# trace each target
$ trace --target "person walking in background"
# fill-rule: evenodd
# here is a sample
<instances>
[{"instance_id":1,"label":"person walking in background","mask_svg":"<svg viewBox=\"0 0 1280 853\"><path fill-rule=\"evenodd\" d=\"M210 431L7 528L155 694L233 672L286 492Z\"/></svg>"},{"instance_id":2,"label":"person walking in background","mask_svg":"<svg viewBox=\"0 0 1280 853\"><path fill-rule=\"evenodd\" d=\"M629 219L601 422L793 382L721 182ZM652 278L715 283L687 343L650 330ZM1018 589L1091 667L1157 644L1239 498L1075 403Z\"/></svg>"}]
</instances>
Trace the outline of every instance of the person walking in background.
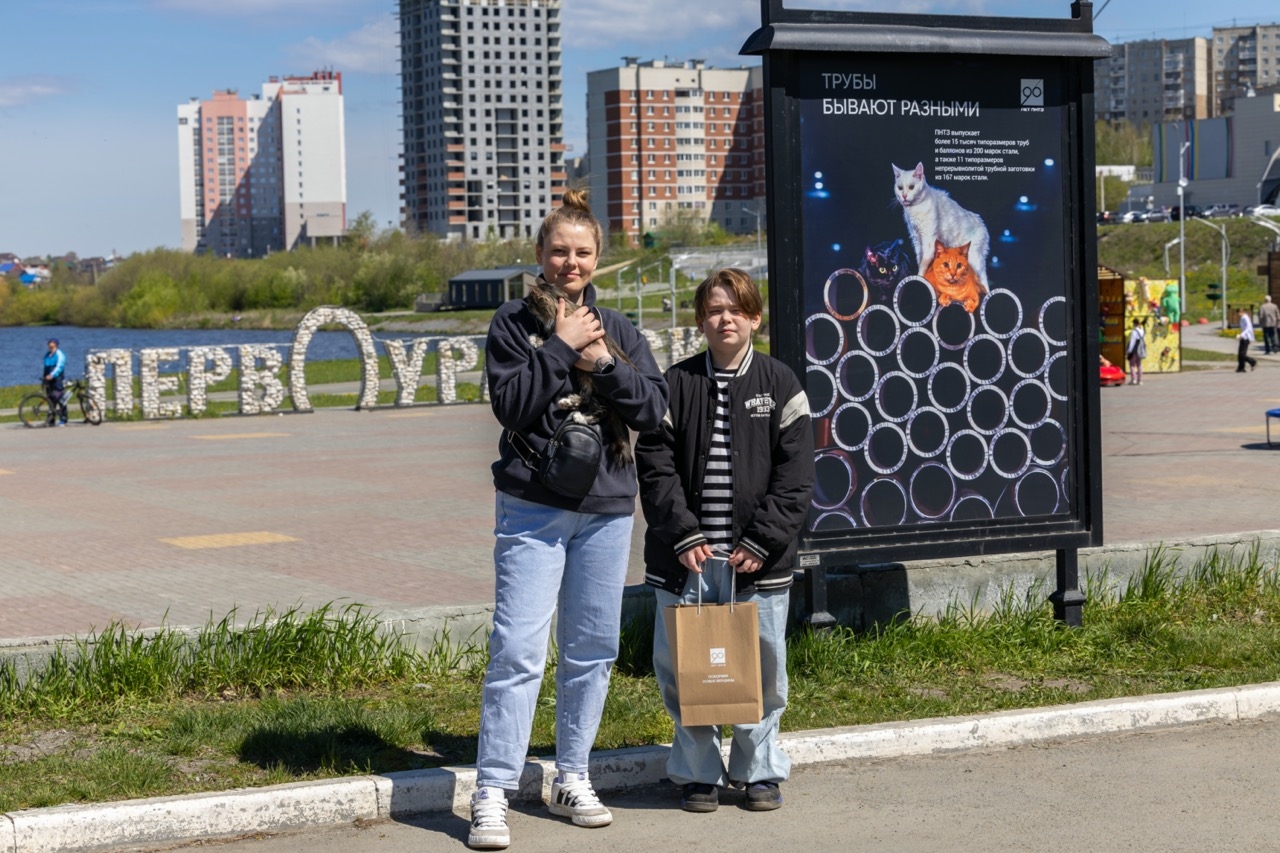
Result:
<instances>
[{"instance_id":1,"label":"person walking in background","mask_svg":"<svg viewBox=\"0 0 1280 853\"><path fill-rule=\"evenodd\" d=\"M1249 346L1254 340L1253 324L1249 312L1242 310L1239 316L1239 323L1238 366L1236 372L1245 372L1246 362L1250 371L1256 368L1257 361L1248 355Z\"/></svg>"},{"instance_id":2,"label":"person walking in background","mask_svg":"<svg viewBox=\"0 0 1280 853\"><path fill-rule=\"evenodd\" d=\"M757 286L743 270L725 268L700 283L694 298L695 319L707 340L707 350L672 366L667 372L671 403L659 429L641 435L637 443L642 507L647 524L644 549L646 583L656 588L653 662L663 702L676 727L666 769L668 777L682 788L682 808L696 813L717 810L720 789L730 784L746 788L745 807L757 811L776 810L782 803L780 784L789 777L791 761L776 740L788 693L785 634L798 535L809 511L814 475L813 434L808 400L796 375L783 363L752 349L752 337L762 320L763 303ZM720 726L682 726L673 663L663 614L669 605L698 601L699 591L712 602L740 601L757 603L764 717L758 724L734 725L727 772L722 759Z\"/></svg>"},{"instance_id":3,"label":"person walking in background","mask_svg":"<svg viewBox=\"0 0 1280 853\"><path fill-rule=\"evenodd\" d=\"M492 318L486 346L486 375L494 414L503 428L498 459L492 466L495 489L495 605L488 666L483 684L469 846L493 850L510 845L506 794L519 788L546 662L552 615L559 611L556 638L556 775L551 788L550 811L584 827L608 826L613 816L596 795L588 775L588 759L601 720L612 667L619 650L621 611L637 491L636 468L628 432L656 429L667 407L667 386L642 335L621 313L598 307L592 279L602 247L602 228L589 209L585 192L571 189L542 223L535 245L541 275L526 299L507 301ZM548 473L546 483L535 461L568 418L579 424L598 423L604 448L585 497L567 497Z\"/></svg>"},{"instance_id":4,"label":"person walking in background","mask_svg":"<svg viewBox=\"0 0 1280 853\"><path fill-rule=\"evenodd\" d=\"M1134 318L1126 349L1126 353L1130 369L1129 385L1138 385L1142 384L1142 362L1146 355L1145 330L1140 319Z\"/></svg>"},{"instance_id":5,"label":"person walking in background","mask_svg":"<svg viewBox=\"0 0 1280 853\"><path fill-rule=\"evenodd\" d=\"M1275 351L1280 351L1280 340L1278 340L1278 332L1280 332L1280 307L1273 302L1271 296L1268 294L1263 296L1263 303L1259 310L1259 324L1262 328L1264 347L1264 354L1268 355Z\"/></svg>"},{"instance_id":6,"label":"person walking in background","mask_svg":"<svg viewBox=\"0 0 1280 853\"><path fill-rule=\"evenodd\" d=\"M56 413L58 426L67 426L67 409L63 397L66 357L59 347L58 339L52 338L47 341L47 351L43 359L43 373L42 386L45 394L51 402L51 416Z\"/></svg>"}]
</instances>

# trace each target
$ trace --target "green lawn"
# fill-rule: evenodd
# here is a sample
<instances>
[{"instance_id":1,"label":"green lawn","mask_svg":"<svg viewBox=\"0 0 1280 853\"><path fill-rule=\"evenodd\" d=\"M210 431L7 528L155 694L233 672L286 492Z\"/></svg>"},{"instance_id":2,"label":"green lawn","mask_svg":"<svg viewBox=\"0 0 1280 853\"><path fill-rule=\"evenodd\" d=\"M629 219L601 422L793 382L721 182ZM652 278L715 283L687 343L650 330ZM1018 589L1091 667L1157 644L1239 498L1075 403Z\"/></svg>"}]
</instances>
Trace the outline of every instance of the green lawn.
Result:
<instances>
[{"instance_id":1,"label":"green lawn","mask_svg":"<svg viewBox=\"0 0 1280 853\"><path fill-rule=\"evenodd\" d=\"M484 637L441 637L425 654L378 634L373 613L354 608L263 615L236 629L231 618L207 626L193 643L169 632L138 639L116 625L25 682L10 665L0 669L0 810L163 795L474 762L484 657ZM1104 577L1088 578L1084 627L1072 630L1055 623L1043 589L1022 598L1008 593L992 614L957 605L939 619L905 618L863 634L841 629L789 638L790 707L783 719L784 730L800 730L964 714L1201 688L1218 688L1280 679L1280 584L1275 567L1253 552L1212 554L1180 576L1158 549L1131 582L1119 587ZM600 750L668 742L672 733L651 672L651 619L642 618L627 626L596 746ZM554 656L537 707L530 753L554 751Z\"/></svg>"}]
</instances>

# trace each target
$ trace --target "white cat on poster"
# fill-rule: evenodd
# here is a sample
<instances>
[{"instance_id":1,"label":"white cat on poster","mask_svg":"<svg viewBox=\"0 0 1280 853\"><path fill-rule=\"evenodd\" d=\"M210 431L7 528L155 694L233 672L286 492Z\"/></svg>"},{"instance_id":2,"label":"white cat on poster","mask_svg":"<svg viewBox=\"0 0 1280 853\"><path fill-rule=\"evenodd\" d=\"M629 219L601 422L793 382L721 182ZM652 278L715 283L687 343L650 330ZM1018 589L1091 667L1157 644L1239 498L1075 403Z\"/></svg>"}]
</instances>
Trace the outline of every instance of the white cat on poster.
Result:
<instances>
[{"instance_id":1,"label":"white cat on poster","mask_svg":"<svg viewBox=\"0 0 1280 853\"><path fill-rule=\"evenodd\" d=\"M893 164L895 200L902 205L908 231L917 259L917 268L922 271L928 270L933 260L937 243L947 247L969 246L968 263L984 290L989 289L986 266L989 249L989 233L980 215L963 207L945 191L926 183L923 163L918 163L914 170L904 170Z\"/></svg>"}]
</instances>

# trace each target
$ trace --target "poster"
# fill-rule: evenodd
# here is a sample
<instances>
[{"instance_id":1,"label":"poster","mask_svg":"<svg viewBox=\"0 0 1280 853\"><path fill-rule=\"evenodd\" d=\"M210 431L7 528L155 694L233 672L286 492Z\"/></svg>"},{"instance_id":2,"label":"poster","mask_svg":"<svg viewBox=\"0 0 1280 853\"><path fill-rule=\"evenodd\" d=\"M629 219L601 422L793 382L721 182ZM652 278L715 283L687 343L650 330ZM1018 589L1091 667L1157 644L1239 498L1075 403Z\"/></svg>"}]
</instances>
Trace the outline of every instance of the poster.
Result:
<instances>
[{"instance_id":1,"label":"poster","mask_svg":"<svg viewBox=\"0 0 1280 853\"><path fill-rule=\"evenodd\" d=\"M1018 519L1056 520L1073 517L1071 406L1074 356L1066 163L1072 155L1064 84L1067 66L1051 58L904 54L805 55L789 86L798 108L805 376L816 431L817 479L809 525L810 539L856 531L949 526Z\"/></svg>"}]
</instances>

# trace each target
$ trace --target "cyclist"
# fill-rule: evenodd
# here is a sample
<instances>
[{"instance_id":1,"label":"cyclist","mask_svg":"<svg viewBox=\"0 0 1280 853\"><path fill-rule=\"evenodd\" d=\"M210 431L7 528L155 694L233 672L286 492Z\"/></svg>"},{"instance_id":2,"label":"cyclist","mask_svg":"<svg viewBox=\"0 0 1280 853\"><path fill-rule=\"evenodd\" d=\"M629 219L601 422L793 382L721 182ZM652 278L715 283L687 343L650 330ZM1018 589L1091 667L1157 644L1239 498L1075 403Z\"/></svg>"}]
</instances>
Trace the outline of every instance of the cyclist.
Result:
<instances>
[{"instance_id":1,"label":"cyclist","mask_svg":"<svg viewBox=\"0 0 1280 853\"><path fill-rule=\"evenodd\" d=\"M55 337L47 341L48 350L43 360L43 389L51 403L50 418L56 413L58 420L58 426L67 426L67 409L63 396L66 356L59 348L59 342Z\"/></svg>"}]
</instances>

